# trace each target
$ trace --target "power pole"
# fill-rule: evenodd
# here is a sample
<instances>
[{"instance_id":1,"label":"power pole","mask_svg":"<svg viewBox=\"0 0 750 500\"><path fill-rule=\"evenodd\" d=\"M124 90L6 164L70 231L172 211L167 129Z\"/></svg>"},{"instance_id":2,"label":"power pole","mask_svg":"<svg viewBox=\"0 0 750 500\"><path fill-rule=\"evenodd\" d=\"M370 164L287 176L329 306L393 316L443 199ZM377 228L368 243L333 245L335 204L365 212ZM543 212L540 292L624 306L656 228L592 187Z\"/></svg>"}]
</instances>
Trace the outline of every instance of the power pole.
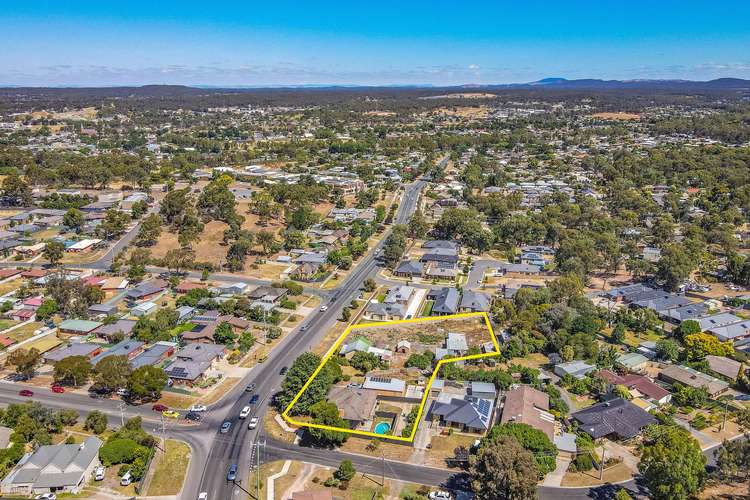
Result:
<instances>
[{"instance_id":1,"label":"power pole","mask_svg":"<svg viewBox=\"0 0 750 500\"><path fill-rule=\"evenodd\" d=\"M599 480L601 481L603 477L604 466L605 462L605 458L606 448L605 449L603 445L602 449L602 453L600 465L600 469Z\"/></svg>"},{"instance_id":2,"label":"power pole","mask_svg":"<svg viewBox=\"0 0 750 500\"><path fill-rule=\"evenodd\" d=\"M121 426L124 426L124 411L126 406L124 402L121 401L118 406L119 410L120 410L121 420Z\"/></svg>"},{"instance_id":3,"label":"power pole","mask_svg":"<svg viewBox=\"0 0 750 500\"><path fill-rule=\"evenodd\" d=\"M385 482L385 462L384 451L381 450L382 464L382 472L381 485L384 490Z\"/></svg>"}]
</instances>

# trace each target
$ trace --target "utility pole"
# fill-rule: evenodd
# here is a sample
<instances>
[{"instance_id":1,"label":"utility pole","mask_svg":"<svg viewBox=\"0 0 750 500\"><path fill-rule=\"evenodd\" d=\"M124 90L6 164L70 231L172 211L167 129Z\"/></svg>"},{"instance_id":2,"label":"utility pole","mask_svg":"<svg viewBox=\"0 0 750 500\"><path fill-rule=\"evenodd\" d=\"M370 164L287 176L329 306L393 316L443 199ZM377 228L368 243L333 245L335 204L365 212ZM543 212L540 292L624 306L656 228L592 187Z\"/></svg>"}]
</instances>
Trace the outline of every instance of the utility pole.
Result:
<instances>
[{"instance_id":1,"label":"utility pole","mask_svg":"<svg viewBox=\"0 0 750 500\"><path fill-rule=\"evenodd\" d=\"M124 402L121 401L118 406L119 410L120 410L121 420L121 427L124 426L124 411L126 406Z\"/></svg>"},{"instance_id":2,"label":"utility pole","mask_svg":"<svg viewBox=\"0 0 750 500\"><path fill-rule=\"evenodd\" d=\"M382 464L382 472L381 485L383 488L384 490L385 482L385 462L384 451L381 450Z\"/></svg>"},{"instance_id":3,"label":"utility pole","mask_svg":"<svg viewBox=\"0 0 750 500\"><path fill-rule=\"evenodd\" d=\"M606 449L603 445L602 450L602 454L601 458L600 467L599 480L601 481L603 477L604 466L605 462L605 457Z\"/></svg>"}]
</instances>

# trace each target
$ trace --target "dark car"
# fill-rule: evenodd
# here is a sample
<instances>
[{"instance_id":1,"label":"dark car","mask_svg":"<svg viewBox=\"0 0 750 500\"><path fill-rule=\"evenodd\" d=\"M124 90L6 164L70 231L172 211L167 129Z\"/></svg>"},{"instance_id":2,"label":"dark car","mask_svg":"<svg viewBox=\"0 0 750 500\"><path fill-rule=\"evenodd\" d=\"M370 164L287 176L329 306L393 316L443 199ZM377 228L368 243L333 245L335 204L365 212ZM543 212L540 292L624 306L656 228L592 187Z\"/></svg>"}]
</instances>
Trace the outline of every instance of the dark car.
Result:
<instances>
[{"instance_id":1,"label":"dark car","mask_svg":"<svg viewBox=\"0 0 750 500\"><path fill-rule=\"evenodd\" d=\"M249 401L249 404L255 404L257 403L259 399L259 395L255 394L257 395L253 395Z\"/></svg>"},{"instance_id":2,"label":"dark car","mask_svg":"<svg viewBox=\"0 0 750 500\"><path fill-rule=\"evenodd\" d=\"M165 405L157 403L152 406L152 410L154 411L161 412L167 411L169 408Z\"/></svg>"},{"instance_id":3,"label":"dark car","mask_svg":"<svg viewBox=\"0 0 750 500\"><path fill-rule=\"evenodd\" d=\"M283 376L284 375L287 373L289 367L285 366L280 370L279 374Z\"/></svg>"},{"instance_id":4,"label":"dark car","mask_svg":"<svg viewBox=\"0 0 750 500\"><path fill-rule=\"evenodd\" d=\"M245 387L245 392L251 392L256 388L256 384L254 383L252 383Z\"/></svg>"},{"instance_id":5,"label":"dark car","mask_svg":"<svg viewBox=\"0 0 750 500\"><path fill-rule=\"evenodd\" d=\"M27 397L30 397L34 395L33 391L27 389L23 389L19 391L19 395Z\"/></svg>"},{"instance_id":6,"label":"dark car","mask_svg":"<svg viewBox=\"0 0 750 500\"><path fill-rule=\"evenodd\" d=\"M227 474L227 481L235 481L236 477L237 470L237 466L238 465L234 464L230 466L230 467Z\"/></svg>"},{"instance_id":7,"label":"dark car","mask_svg":"<svg viewBox=\"0 0 750 500\"><path fill-rule=\"evenodd\" d=\"M185 414L185 419L193 421L201 421L202 417L201 417L200 413L194 412L189 412Z\"/></svg>"}]
</instances>

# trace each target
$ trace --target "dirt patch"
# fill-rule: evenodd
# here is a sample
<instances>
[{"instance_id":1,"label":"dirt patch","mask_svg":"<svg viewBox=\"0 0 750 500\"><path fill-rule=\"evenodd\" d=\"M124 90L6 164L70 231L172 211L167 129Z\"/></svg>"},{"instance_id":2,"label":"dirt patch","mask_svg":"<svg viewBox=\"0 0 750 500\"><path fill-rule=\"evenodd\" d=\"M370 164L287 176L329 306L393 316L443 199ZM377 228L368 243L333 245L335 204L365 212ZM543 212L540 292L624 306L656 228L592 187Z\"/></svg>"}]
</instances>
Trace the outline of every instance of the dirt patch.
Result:
<instances>
[{"instance_id":1,"label":"dirt patch","mask_svg":"<svg viewBox=\"0 0 750 500\"><path fill-rule=\"evenodd\" d=\"M622 112L602 112L600 113L596 113L591 115L592 118L607 120L618 120L629 121L638 120L641 118L641 114Z\"/></svg>"}]
</instances>

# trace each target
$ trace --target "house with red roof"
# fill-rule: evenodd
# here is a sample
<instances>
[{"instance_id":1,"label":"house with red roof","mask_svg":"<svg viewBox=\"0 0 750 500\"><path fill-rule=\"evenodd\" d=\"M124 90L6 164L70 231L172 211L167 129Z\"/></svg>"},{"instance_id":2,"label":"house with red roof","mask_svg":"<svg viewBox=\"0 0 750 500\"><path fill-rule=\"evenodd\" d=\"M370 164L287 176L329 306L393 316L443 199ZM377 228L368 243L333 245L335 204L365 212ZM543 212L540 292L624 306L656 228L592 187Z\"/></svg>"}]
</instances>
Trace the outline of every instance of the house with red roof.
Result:
<instances>
[{"instance_id":1,"label":"house with red roof","mask_svg":"<svg viewBox=\"0 0 750 500\"><path fill-rule=\"evenodd\" d=\"M630 374L620 375L605 369L598 373L599 377L607 381L611 389L618 384L626 387L634 398L640 398L655 404L661 405L671 402L671 393L664 388L657 384L651 379L643 375L637 374Z\"/></svg>"}]
</instances>

